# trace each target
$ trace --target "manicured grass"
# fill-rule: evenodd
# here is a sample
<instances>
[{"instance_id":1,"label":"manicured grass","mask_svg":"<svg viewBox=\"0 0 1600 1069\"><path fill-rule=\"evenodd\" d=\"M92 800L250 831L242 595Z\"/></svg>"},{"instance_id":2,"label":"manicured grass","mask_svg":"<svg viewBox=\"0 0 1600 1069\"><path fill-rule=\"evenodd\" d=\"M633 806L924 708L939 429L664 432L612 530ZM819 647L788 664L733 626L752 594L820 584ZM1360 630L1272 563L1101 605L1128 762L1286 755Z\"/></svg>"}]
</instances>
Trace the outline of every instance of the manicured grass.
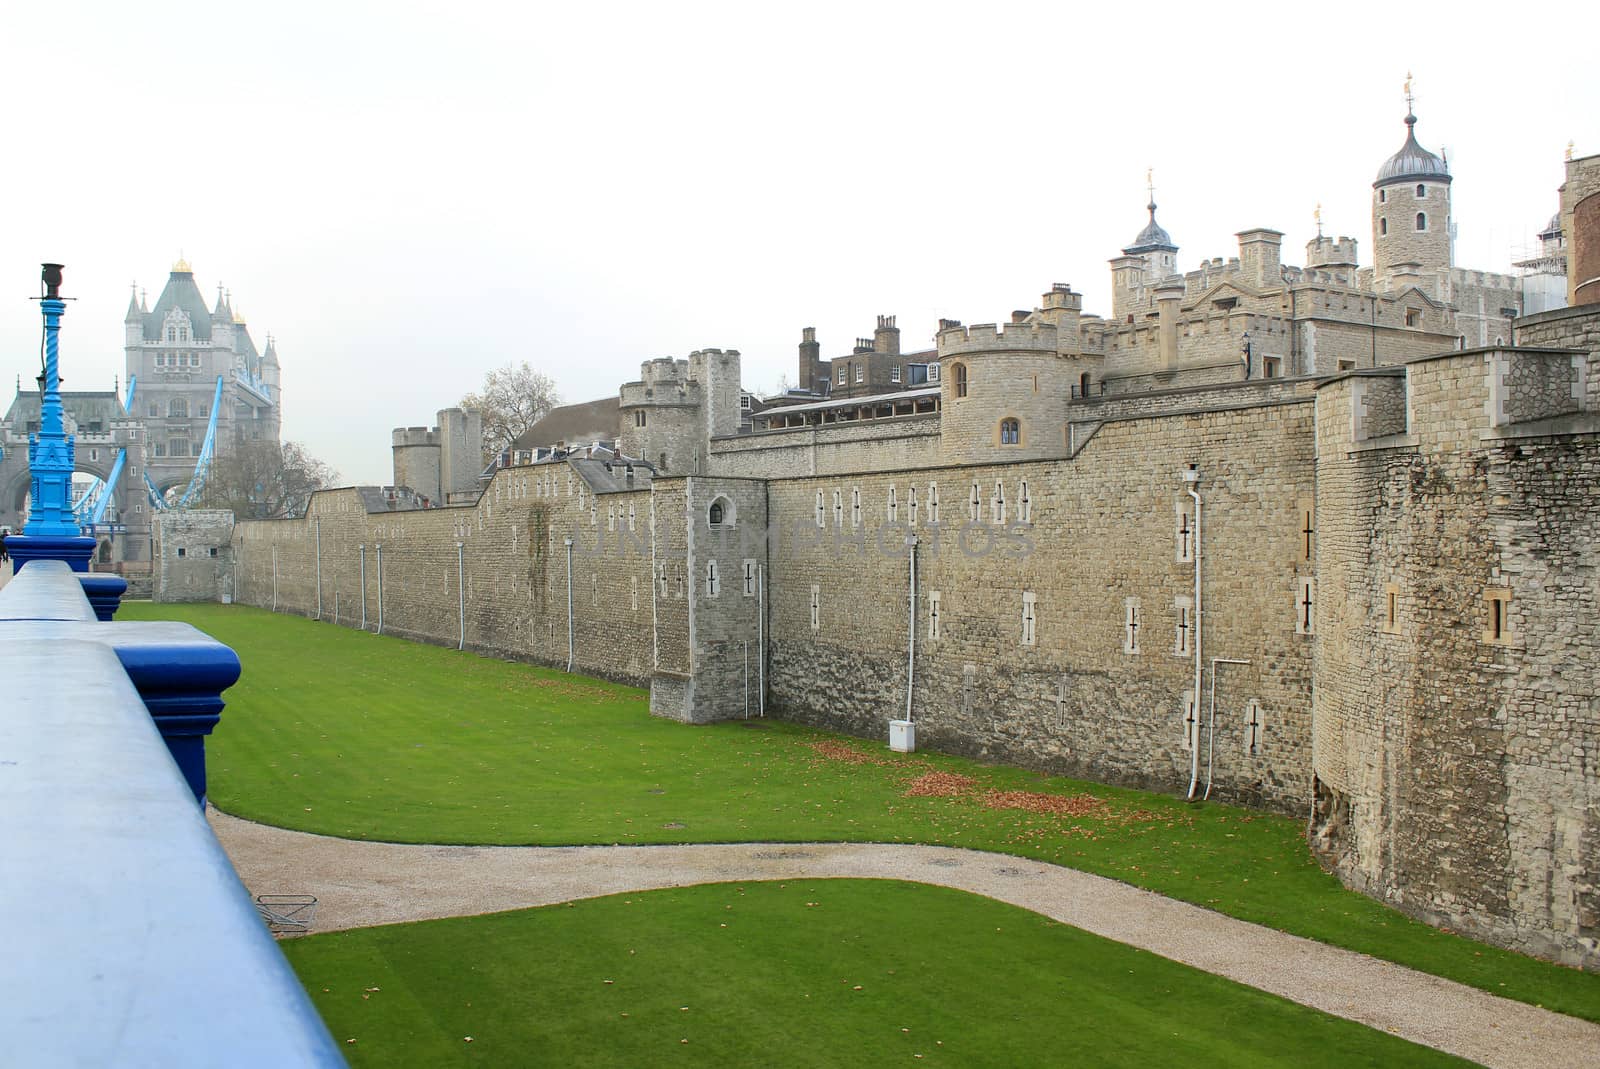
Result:
<instances>
[{"instance_id":1,"label":"manicured grass","mask_svg":"<svg viewBox=\"0 0 1600 1069\"><path fill-rule=\"evenodd\" d=\"M1469 1063L990 900L956 891L888 881L827 880L713 885L616 896L539 909L327 934L281 944L353 1065L392 1067L460 1064L609 1066L704 1065L862 1066L890 1063L1002 1067L1064 1065L1127 1066L1443 1066Z\"/></svg>"},{"instance_id":2,"label":"manicured grass","mask_svg":"<svg viewBox=\"0 0 1600 1069\"><path fill-rule=\"evenodd\" d=\"M1600 1022L1600 977L1474 943L1416 922L1342 887L1311 860L1298 821L1216 804L1190 806L1167 796L1112 788L931 754L894 755L879 743L839 737L770 720L692 727L649 717L644 691L246 608L210 605L177 607L129 603L118 617L186 619L238 649L246 667L208 749L211 799L227 812L271 824L338 836L407 842L539 844L741 841L916 841L1004 851L1095 872L1245 919L1438 974L1499 994ZM1074 817L985 805L989 790L1098 798L1089 815ZM906 796L908 784L929 771L971 777L973 788L953 796Z\"/></svg>"}]
</instances>

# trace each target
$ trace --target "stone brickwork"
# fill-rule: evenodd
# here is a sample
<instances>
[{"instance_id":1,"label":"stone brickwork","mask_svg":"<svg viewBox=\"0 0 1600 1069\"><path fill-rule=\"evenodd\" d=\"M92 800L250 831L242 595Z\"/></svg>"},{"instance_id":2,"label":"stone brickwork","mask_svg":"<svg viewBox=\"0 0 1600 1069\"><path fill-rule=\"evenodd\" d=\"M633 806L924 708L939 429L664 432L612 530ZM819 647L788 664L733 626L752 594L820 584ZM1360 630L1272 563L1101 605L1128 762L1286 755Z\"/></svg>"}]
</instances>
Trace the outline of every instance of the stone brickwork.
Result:
<instances>
[{"instance_id":1,"label":"stone brickwork","mask_svg":"<svg viewBox=\"0 0 1600 1069\"><path fill-rule=\"evenodd\" d=\"M224 510L171 510L157 514L153 527L154 549L152 596L158 602L211 602L231 600L233 593L233 551L231 540L234 522L232 512Z\"/></svg>"},{"instance_id":2,"label":"stone brickwork","mask_svg":"<svg viewBox=\"0 0 1600 1069\"><path fill-rule=\"evenodd\" d=\"M1600 888L1596 884L1600 822L1594 806L1596 745L1600 743L1600 670L1588 654L1600 639L1600 606L1592 579L1600 521L1592 491L1600 477L1599 420L1571 414L1558 434L1533 410L1534 423L1492 423L1494 381L1518 378L1515 366L1562 367L1542 354L1461 353L1408 365L1404 381L1413 418L1406 440L1363 443L1351 437L1359 376L1330 381L1317 396L1318 634L1315 657L1316 773L1319 783L1314 842L1348 882L1414 915L1516 947L1589 967L1600 964Z\"/></svg>"},{"instance_id":3,"label":"stone brickwork","mask_svg":"<svg viewBox=\"0 0 1600 1069\"><path fill-rule=\"evenodd\" d=\"M710 444L710 470L717 475L767 478L911 468L938 463L941 437L940 414L904 416L892 420L833 423L767 431L715 439Z\"/></svg>"}]
</instances>

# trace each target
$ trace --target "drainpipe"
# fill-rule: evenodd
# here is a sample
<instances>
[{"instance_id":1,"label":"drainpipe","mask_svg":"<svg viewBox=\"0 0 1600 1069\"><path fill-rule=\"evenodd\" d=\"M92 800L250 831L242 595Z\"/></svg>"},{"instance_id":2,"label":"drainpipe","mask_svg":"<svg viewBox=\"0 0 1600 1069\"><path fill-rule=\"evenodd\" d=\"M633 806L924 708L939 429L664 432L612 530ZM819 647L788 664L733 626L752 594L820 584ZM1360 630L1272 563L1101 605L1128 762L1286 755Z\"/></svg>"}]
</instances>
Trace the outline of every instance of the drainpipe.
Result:
<instances>
[{"instance_id":1,"label":"drainpipe","mask_svg":"<svg viewBox=\"0 0 1600 1069\"><path fill-rule=\"evenodd\" d=\"M907 538L909 583L908 614L908 669L905 720L913 723L914 662L915 650L915 638L917 627L917 581L916 550L918 542L916 535L912 535Z\"/></svg>"},{"instance_id":2,"label":"drainpipe","mask_svg":"<svg viewBox=\"0 0 1600 1069\"><path fill-rule=\"evenodd\" d=\"M272 611L277 612L278 596L278 575L277 546L274 542L272 556L273 575L272 594Z\"/></svg>"},{"instance_id":3,"label":"drainpipe","mask_svg":"<svg viewBox=\"0 0 1600 1069\"><path fill-rule=\"evenodd\" d=\"M376 561L378 588L378 603L377 634L381 635L383 631L383 611L384 605L382 559L382 544L378 542L375 546L376 552Z\"/></svg>"},{"instance_id":4,"label":"drainpipe","mask_svg":"<svg viewBox=\"0 0 1600 1069\"><path fill-rule=\"evenodd\" d=\"M367 627L366 580L366 561L365 544L361 543L359 547L360 565L360 586L361 616L360 627L364 632Z\"/></svg>"},{"instance_id":5,"label":"drainpipe","mask_svg":"<svg viewBox=\"0 0 1600 1069\"><path fill-rule=\"evenodd\" d=\"M567 593L568 656L566 670L569 674L573 671L574 655L573 602L572 575L573 540L569 538L564 540L566 549Z\"/></svg>"},{"instance_id":6,"label":"drainpipe","mask_svg":"<svg viewBox=\"0 0 1600 1069\"><path fill-rule=\"evenodd\" d=\"M1247 660L1220 658L1212 658L1211 665L1210 698L1207 764L1207 775L1203 801L1208 799L1212 784L1216 706L1216 692L1218 664L1248 665L1251 661Z\"/></svg>"},{"instance_id":7,"label":"drainpipe","mask_svg":"<svg viewBox=\"0 0 1600 1069\"><path fill-rule=\"evenodd\" d=\"M758 716L765 717L765 631L764 627L766 614L764 564L760 564L758 570Z\"/></svg>"},{"instance_id":8,"label":"drainpipe","mask_svg":"<svg viewBox=\"0 0 1600 1069\"><path fill-rule=\"evenodd\" d=\"M458 551L458 611L459 629L458 650L464 650L465 626L464 609L465 605L464 550L464 543L459 541L455 544Z\"/></svg>"},{"instance_id":9,"label":"drainpipe","mask_svg":"<svg viewBox=\"0 0 1600 1069\"><path fill-rule=\"evenodd\" d=\"M1199 742L1198 721L1203 672L1202 552L1201 525L1202 502L1197 490L1200 474L1196 466L1192 465L1181 474L1195 506L1194 557L1194 643L1193 702L1197 728L1192 742L1191 775L1186 800L1194 802L1199 773Z\"/></svg>"},{"instance_id":10,"label":"drainpipe","mask_svg":"<svg viewBox=\"0 0 1600 1069\"><path fill-rule=\"evenodd\" d=\"M321 556L320 529L320 515L314 518L315 536L315 564L317 607L316 619L321 620L323 612Z\"/></svg>"}]
</instances>

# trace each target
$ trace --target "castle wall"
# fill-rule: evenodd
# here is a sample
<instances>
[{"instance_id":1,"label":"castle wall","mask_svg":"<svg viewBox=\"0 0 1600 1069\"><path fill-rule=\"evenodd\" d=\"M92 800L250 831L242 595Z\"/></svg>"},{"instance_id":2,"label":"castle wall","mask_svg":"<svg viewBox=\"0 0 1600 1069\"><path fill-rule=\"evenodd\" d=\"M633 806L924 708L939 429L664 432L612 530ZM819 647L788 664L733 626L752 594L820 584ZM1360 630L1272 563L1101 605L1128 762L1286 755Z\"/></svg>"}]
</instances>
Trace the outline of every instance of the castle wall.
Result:
<instances>
[{"instance_id":1,"label":"castle wall","mask_svg":"<svg viewBox=\"0 0 1600 1069\"><path fill-rule=\"evenodd\" d=\"M225 510L185 510L168 510L158 514L153 525L155 575L152 582L152 597L159 602L210 602L231 600L233 583L232 512Z\"/></svg>"},{"instance_id":2,"label":"castle wall","mask_svg":"<svg viewBox=\"0 0 1600 1069\"><path fill-rule=\"evenodd\" d=\"M1600 352L1600 316L1593 307L1580 306L1573 308L1563 308L1525 317L1516 322L1515 343L1524 346L1574 349L1587 353ZM1583 407L1591 411L1600 411L1600 375L1589 374L1586 378L1586 393Z\"/></svg>"},{"instance_id":3,"label":"castle wall","mask_svg":"<svg viewBox=\"0 0 1600 1069\"><path fill-rule=\"evenodd\" d=\"M1187 788L1191 754L1186 748L1184 692L1192 688L1193 653L1176 653L1180 605L1192 596L1193 564L1179 559L1179 531L1189 502L1180 474L1192 462L1200 467L1204 513L1205 655L1250 659L1249 666L1227 667L1217 690L1216 794L1294 810L1310 799L1310 637L1295 632L1297 577L1309 573L1302 529L1311 491L1311 404L1303 403L1106 424L1073 461L1037 462L773 482L769 506L785 547L772 558L771 701L788 718L875 738L886 735L886 720L905 715L909 565L903 536L912 529L919 537L915 716L922 745L1167 791ZM1265 727L1255 754L1247 753L1246 702L1257 701ZM1128 599L1137 599L1141 636L1135 654L1126 651ZM1035 644L1023 644L1024 593L1033 594ZM995 523L995 483L1006 495L1006 524ZM940 532L927 527L934 488L939 496ZM940 596L939 637L930 634L933 592ZM911 489L918 491L919 527L908 528ZM972 484L977 483L980 519L968 528ZM889 487L896 488L898 526L886 518ZM1032 522L1018 525L1025 480ZM822 492L824 528L815 527L816 493ZM843 501L842 526L831 508L836 490ZM853 523L855 493L863 500L861 526ZM812 629L812 588L819 601L817 627Z\"/></svg>"},{"instance_id":4,"label":"castle wall","mask_svg":"<svg viewBox=\"0 0 1600 1069\"><path fill-rule=\"evenodd\" d=\"M717 439L711 442L710 469L716 475L776 478L918 467L939 462L941 415L927 414L886 420L853 421L777 430Z\"/></svg>"},{"instance_id":5,"label":"castle wall","mask_svg":"<svg viewBox=\"0 0 1600 1069\"><path fill-rule=\"evenodd\" d=\"M1361 376L1325 384L1317 396L1318 634L1315 662L1315 771L1320 783L1314 842L1347 882L1416 916L1507 945L1590 967L1600 964L1600 888L1595 885L1600 839L1595 804L1600 668L1574 651L1595 649L1600 637L1600 607L1592 581L1600 519L1589 492L1600 472L1600 420L1582 412L1554 385L1570 356L1471 352L1410 364L1400 380L1412 418L1400 434L1391 418L1372 421L1366 434L1358 416Z\"/></svg>"},{"instance_id":6,"label":"castle wall","mask_svg":"<svg viewBox=\"0 0 1600 1069\"><path fill-rule=\"evenodd\" d=\"M378 629L381 603L383 633L454 647L463 640L467 649L565 667L568 653L566 539L573 538L574 671L635 683L648 683L652 661L648 490L592 495L569 472L518 467L501 469L475 506L368 514L354 488L316 493L303 519L239 522L233 536L240 603L317 617L320 536L320 618L345 626L361 626L364 605L367 629ZM630 541L624 517L631 506L638 528Z\"/></svg>"}]
</instances>

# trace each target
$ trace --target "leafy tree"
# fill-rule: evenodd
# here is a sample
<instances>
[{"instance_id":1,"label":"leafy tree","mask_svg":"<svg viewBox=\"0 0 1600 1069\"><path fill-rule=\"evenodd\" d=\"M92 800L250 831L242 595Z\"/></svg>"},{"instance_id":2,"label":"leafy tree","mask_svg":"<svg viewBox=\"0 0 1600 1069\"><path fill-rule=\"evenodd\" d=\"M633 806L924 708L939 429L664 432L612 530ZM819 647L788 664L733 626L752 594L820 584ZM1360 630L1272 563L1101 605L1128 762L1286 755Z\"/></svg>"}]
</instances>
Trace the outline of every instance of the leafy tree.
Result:
<instances>
[{"instance_id":1,"label":"leafy tree","mask_svg":"<svg viewBox=\"0 0 1600 1069\"><path fill-rule=\"evenodd\" d=\"M460 400L460 407L479 411L482 419L484 462L488 464L540 419L561 403L553 378L533 369L526 360L519 365L508 364L487 372L481 391L467 394Z\"/></svg>"},{"instance_id":2,"label":"leafy tree","mask_svg":"<svg viewBox=\"0 0 1600 1069\"><path fill-rule=\"evenodd\" d=\"M292 442L250 441L237 444L230 450L212 460L199 501L199 507L231 510L237 518L284 518L303 514L313 491L333 485L339 478L338 473L327 464L310 455L302 445Z\"/></svg>"}]
</instances>

